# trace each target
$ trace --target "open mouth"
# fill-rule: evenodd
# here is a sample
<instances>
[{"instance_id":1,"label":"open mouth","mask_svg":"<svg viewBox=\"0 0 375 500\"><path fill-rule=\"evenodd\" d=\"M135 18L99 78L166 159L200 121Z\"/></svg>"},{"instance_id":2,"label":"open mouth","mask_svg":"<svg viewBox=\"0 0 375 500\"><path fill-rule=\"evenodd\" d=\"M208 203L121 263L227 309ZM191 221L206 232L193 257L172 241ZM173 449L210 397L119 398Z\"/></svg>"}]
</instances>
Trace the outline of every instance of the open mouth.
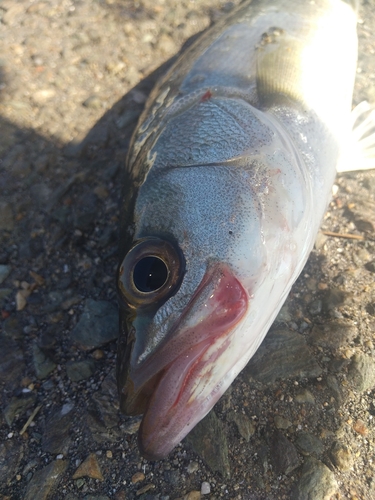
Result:
<instances>
[{"instance_id":1,"label":"open mouth","mask_svg":"<svg viewBox=\"0 0 375 500\"><path fill-rule=\"evenodd\" d=\"M225 359L225 353L231 341L231 334L245 314L248 307L248 294L229 268L222 264L216 264L208 270L194 295L182 314L177 324L172 328L162 345L134 369L130 374L135 390L148 399L139 434L139 442L142 453L148 459L159 459L165 457L208 412L224 392L223 383L223 374L227 368L228 372L236 360Z\"/></svg>"}]
</instances>

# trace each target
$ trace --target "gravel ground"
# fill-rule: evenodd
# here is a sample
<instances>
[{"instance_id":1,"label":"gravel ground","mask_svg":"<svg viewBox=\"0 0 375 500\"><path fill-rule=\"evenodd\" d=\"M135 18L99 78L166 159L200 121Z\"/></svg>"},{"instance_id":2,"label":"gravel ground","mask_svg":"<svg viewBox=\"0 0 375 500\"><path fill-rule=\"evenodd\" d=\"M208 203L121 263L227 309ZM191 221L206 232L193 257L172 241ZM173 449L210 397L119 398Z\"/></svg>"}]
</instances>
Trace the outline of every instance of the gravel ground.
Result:
<instances>
[{"instance_id":1,"label":"gravel ground","mask_svg":"<svg viewBox=\"0 0 375 500\"><path fill-rule=\"evenodd\" d=\"M117 225L121 172L132 131L155 79L164 71L185 41L229 10L237 2L158 0L15 1L5 0L0 3L0 159L0 286L1 334L0 499L157 499L164 500L209 498L249 499L375 499L375 369L374 346L375 318L375 172L339 175L322 230L356 235L357 239L339 238L319 233L316 248L261 349L212 412L166 460L151 463L141 458L136 445L137 418L130 419L119 414L113 373L116 353L117 317L114 278L117 262ZM360 54L354 103L366 99L375 104L375 1L367 0L361 8L359 25Z\"/></svg>"}]
</instances>

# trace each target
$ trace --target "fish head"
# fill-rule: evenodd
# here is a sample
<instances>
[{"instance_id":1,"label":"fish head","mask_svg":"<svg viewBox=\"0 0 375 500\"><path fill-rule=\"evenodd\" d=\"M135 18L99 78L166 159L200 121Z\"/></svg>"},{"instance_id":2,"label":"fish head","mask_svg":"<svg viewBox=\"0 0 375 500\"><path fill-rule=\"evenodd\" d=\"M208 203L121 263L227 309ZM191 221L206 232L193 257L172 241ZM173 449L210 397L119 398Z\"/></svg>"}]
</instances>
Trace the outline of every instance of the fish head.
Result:
<instances>
[{"instance_id":1,"label":"fish head","mask_svg":"<svg viewBox=\"0 0 375 500\"><path fill-rule=\"evenodd\" d=\"M121 318L117 376L122 411L129 415L144 413L139 432L139 447L145 458L156 459L165 457L211 409L255 352L286 297L292 282L292 261L296 249L291 228L296 216L296 203L303 194L296 186L296 197L288 196L283 175L290 167L290 159L271 138L268 155L248 153L221 164L173 166L151 169L138 190L132 214L132 234L119 267L118 278ZM293 169L292 184L298 176Z\"/></svg>"},{"instance_id":2,"label":"fish head","mask_svg":"<svg viewBox=\"0 0 375 500\"><path fill-rule=\"evenodd\" d=\"M267 304L267 293L261 290L264 279L269 278L270 264L263 239L261 208L258 201L245 201L243 183L234 183L230 173L221 167L210 167L208 173L194 168L190 172L177 169L154 179L144 201L139 196L139 235L121 263L119 271L119 285L121 301L121 327L124 338L119 357L119 384L122 410L128 414L144 413L139 435L140 447L145 457L160 458L168 454L212 407L225 391L260 343L259 331L263 331L265 321L256 321ZM168 199L161 199L161 190L169 184L171 190Z\"/></svg>"}]
</instances>

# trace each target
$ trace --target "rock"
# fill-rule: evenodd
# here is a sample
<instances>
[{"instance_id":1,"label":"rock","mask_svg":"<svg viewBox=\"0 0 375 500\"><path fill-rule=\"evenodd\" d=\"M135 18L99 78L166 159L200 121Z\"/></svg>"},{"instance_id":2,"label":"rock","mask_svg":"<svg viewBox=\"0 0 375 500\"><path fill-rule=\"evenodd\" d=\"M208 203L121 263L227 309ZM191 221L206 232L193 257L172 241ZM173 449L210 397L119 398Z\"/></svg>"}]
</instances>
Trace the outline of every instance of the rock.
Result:
<instances>
[{"instance_id":1,"label":"rock","mask_svg":"<svg viewBox=\"0 0 375 500\"><path fill-rule=\"evenodd\" d=\"M221 422L212 409L211 412L203 419L199 422L186 438L187 442L191 445L195 452L203 458L203 459L213 471L218 471L224 476L230 476L230 468L228 454L228 446L226 436Z\"/></svg>"},{"instance_id":2,"label":"rock","mask_svg":"<svg viewBox=\"0 0 375 500\"><path fill-rule=\"evenodd\" d=\"M196 490L192 490L194 491L191 491L182 497L182 500L201 500L201 492Z\"/></svg>"},{"instance_id":3,"label":"rock","mask_svg":"<svg viewBox=\"0 0 375 500\"><path fill-rule=\"evenodd\" d=\"M277 474L283 473L287 475L296 468L298 467L300 462L298 456L295 446L279 431L275 431L271 444L271 459L275 470Z\"/></svg>"},{"instance_id":4,"label":"rock","mask_svg":"<svg viewBox=\"0 0 375 500\"><path fill-rule=\"evenodd\" d=\"M78 361L68 362L66 366L67 376L74 382L78 382L89 378L94 373L95 367L95 362L89 359L89 360Z\"/></svg>"},{"instance_id":5,"label":"rock","mask_svg":"<svg viewBox=\"0 0 375 500\"><path fill-rule=\"evenodd\" d=\"M287 419L279 415L276 415L274 418L275 427L278 429L288 429L291 425L292 427L292 422L291 422Z\"/></svg>"},{"instance_id":6,"label":"rock","mask_svg":"<svg viewBox=\"0 0 375 500\"><path fill-rule=\"evenodd\" d=\"M256 428L254 422L245 415L243 413L231 412L230 417L236 424L239 432L242 437L249 443L250 437L254 435Z\"/></svg>"},{"instance_id":7,"label":"rock","mask_svg":"<svg viewBox=\"0 0 375 500\"><path fill-rule=\"evenodd\" d=\"M56 364L40 349L35 342L32 347L33 361L35 371L36 375L39 379L44 379L56 368Z\"/></svg>"},{"instance_id":8,"label":"rock","mask_svg":"<svg viewBox=\"0 0 375 500\"><path fill-rule=\"evenodd\" d=\"M295 401L302 404L306 403L310 404L314 404L315 403L315 399L313 395L309 390L305 389L302 391L298 392L295 396Z\"/></svg>"},{"instance_id":9,"label":"rock","mask_svg":"<svg viewBox=\"0 0 375 500\"><path fill-rule=\"evenodd\" d=\"M297 436L295 443L297 447L301 450L302 454L307 455L315 455L320 456L324 451L324 445L320 439L313 435L309 433L305 432L300 432Z\"/></svg>"},{"instance_id":10,"label":"rock","mask_svg":"<svg viewBox=\"0 0 375 500\"><path fill-rule=\"evenodd\" d=\"M97 457L94 453L91 453L82 464L78 467L73 476L73 479L76 479L84 477L88 477L93 479L97 479L103 481L104 479L98 462Z\"/></svg>"},{"instance_id":11,"label":"rock","mask_svg":"<svg viewBox=\"0 0 375 500\"><path fill-rule=\"evenodd\" d=\"M0 230L4 230L11 231L14 229L14 221L13 212L11 206L8 202L2 201L0 201Z\"/></svg>"},{"instance_id":12,"label":"rock","mask_svg":"<svg viewBox=\"0 0 375 500\"><path fill-rule=\"evenodd\" d=\"M47 421L42 439L42 447L43 451L55 454L67 454L71 444L72 440L70 436L71 429L73 424L74 406L73 404L65 404L61 407L55 408L52 412L50 417Z\"/></svg>"},{"instance_id":13,"label":"rock","mask_svg":"<svg viewBox=\"0 0 375 500\"><path fill-rule=\"evenodd\" d=\"M350 470L353 466L354 462L354 458L352 453L349 447L343 443L339 442L340 441L335 441L332 445L329 454L332 461L335 466L342 471L346 471Z\"/></svg>"},{"instance_id":14,"label":"rock","mask_svg":"<svg viewBox=\"0 0 375 500\"><path fill-rule=\"evenodd\" d=\"M109 374L105 379L99 391L95 392L88 404L87 421L87 425L90 430L95 441L101 443L107 441L116 441L122 434L118 426L118 415L116 410L118 410L118 399L117 386L113 374ZM139 428L139 420L138 423Z\"/></svg>"},{"instance_id":15,"label":"rock","mask_svg":"<svg viewBox=\"0 0 375 500\"><path fill-rule=\"evenodd\" d=\"M165 470L163 474L165 481L172 487L176 488L181 482L181 475L179 471L177 470Z\"/></svg>"},{"instance_id":16,"label":"rock","mask_svg":"<svg viewBox=\"0 0 375 500\"><path fill-rule=\"evenodd\" d=\"M131 481L134 485L135 484L139 482L144 481L145 477L145 474L141 472L137 472L132 476Z\"/></svg>"},{"instance_id":17,"label":"rock","mask_svg":"<svg viewBox=\"0 0 375 500\"><path fill-rule=\"evenodd\" d=\"M333 473L331 472L329 468L320 461L310 456L305 462L300 479L291 493L290 500L331 500L331 497L338 491L338 485Z\"/></svg>"},{"instance_id":18,"label":"rock","mask_svg":"<svg viewBox=\"0 0 375 500\"><path fill-rule=\"evenodd\" d=\"M342 391L340 387L337 378L332 375L328 375L327 378L327 386L330 390L338 405L341 405L343 398Z\"/></svg>"},{"instance_id":19,"label":"rock","mask_svg":"<svg viewBox=\"0 0 375 500\"><path fill-rule=\"evenodd\" d=\"M6 279L9 275L11 271L11 266L1 264L0 267L0 284L2 284Z\"/></svg>"},{"instance_id":20,"label":"rock","mask_svg":"<svg viewBox=\"0 0 375 500\"><path fill-rule=\"evenodd\" d=\"M96 301L88 298L85 302L84 309L78 322L72 332L72 340L87 348L92 348L99 347L107 343L116 339L118 335L118 308L111 303L106 301Z\"/></svg>"},{"instance_id":21,"label":"rock","mask_svg":"<svg viewBox=\"0 0 375 500\"><path fill-rule=\"evenodd\" d=\"M30 482L27 487L25 498L24 500L46 500L51 497L51 493L55 490L69 464L68 460L55 460L34 474Z\"/></svg>"},{"instance_id":22,"label":"rock","mask_svg":"<svg viewBox=\"0 0 375 500\"><path fill-rule=\"evenodd\" d=\"M351 358L351 362L348 368L348 374L347 378L350 383L356 391L363 392L369 390L373 388L375 384L375 362L372 357L365 355L361 353L357 353Z\"/></svg>"},{"instance_id":23,"label":"rock","mask_svg":"<svg viewBox=\"0 0 375 500\"><path fill-rule=\"evenodd\" d=\"M90 96L82 103L84 107L86 107L92 109L99 109L102 107L103 103L102 99L98 96L97 95L94 95Z\"/></svg>"},{"instance_id":24,"label":"rock","mask_svg":"<svg viewBox=\"0 0 375 500\"><path fill-rule=\"evenodd\" d=\"M0 304L12 294L12 289L8 288L1 288L0 291Z\"/></svg>"},{"instance_id":25,"label":"rock","mask_svg":"<svg viewBox=\"0 0 375 500\"><path fill-rule=\"evenodd\" d=\"M245 369L244 373L263 383L273 383L276 379L299 378L310 378L319 376L322 371L305 341L303 336L287 330L274 330L269 333L258 350Z\"/></svg>"},{"instance_id":26,"label":"rock","mask_svg":"<svg viewBox=\"0 0 375 500\"><path fill-rule=\"evenodd\" d=\"M20 346L12 339L6 338L5 335L0 335L1 346L0 367L0 382L2 382L8 390L12 390L19 386L20 379L25 368L24 353Z\"/></svg>"},{"instance_id":27,"label":"rock","mask_svg":"<svg viewBox=\"0 0 375 500\"><path fill-rule=\"evenodd\" d=\"M190 462L186 469L189 474L195 473L199 468L199 466L198 462L194 461L193 461L191 462Z\"/></svg>"},{"instance_id":28,"label":"rock","mask_svg":"<svg viewBox=\"0 0 375 500\"><path fill-rule=\"evenodd\" d=\"M26 411L34 405L37 397L36 393L27 393L19 397L13 397L10 402L7 406L4 411L4 416L6 421L9 426L12 426L13 422L19 415L23 415Z\"/></svg>"},{"instance_id":29,"label":"rock","mask_svg":"<svg viewBox=\"0 0 375 500\"><path fill-rule=\"evenodd\" d=\"M211 488L209 483L205 481L201 483L201 493L202 495L206 495L210 493L211 492Z\"/></svg>"},{"instance_id":30,"label":"rock","mask_svg":"<svg viewBox=\"0 0 375 500\"><path fill-rule=\"evenodd\" d=\"M323 326L314 326L308 339L313 345L328 348L334 351L338 350L339 348L348 344L358 335L358 330L355 325L341 321L337 321L335 322L331 322Z\"/></svg>"},{"instance_id":31,"label":"rock","mask_svg":"<svg viewBox=\"0 0 375 500\"><path fill-rule=\"evenodd\" d=\"M15 440L10 439L2 442L0 442L0 484L2 485L9 484L14 478L16 474L18 467L20 463L23 458L23 445L19 443Z\"/></svg>"}]
</instances>

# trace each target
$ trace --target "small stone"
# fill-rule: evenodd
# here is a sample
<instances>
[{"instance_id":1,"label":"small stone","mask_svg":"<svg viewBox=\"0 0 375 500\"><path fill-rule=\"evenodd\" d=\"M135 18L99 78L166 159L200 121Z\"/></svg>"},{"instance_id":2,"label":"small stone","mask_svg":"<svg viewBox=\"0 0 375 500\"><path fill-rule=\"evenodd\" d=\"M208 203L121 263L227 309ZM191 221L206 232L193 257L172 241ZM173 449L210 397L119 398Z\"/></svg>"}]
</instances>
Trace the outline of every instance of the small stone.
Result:
<instances>
[{"instance_id":1,"label":"small stone","mask_svg":"<svg viewBox=\"0 0 375 500\"><path fill-rule=\"evenodd\" d=\"M2 284L6 279L9 275L11 271L11 266L1 264L0 267L0 284Z\"/></svg>"},{"instance_id":2,"label":"small stone","mask_svg":"<svg viewBox=\"0 0 375 500\"><path fill-rule=\"evenodd\" d=\"M308 390L306 389L296 394L295 398L294 398L296 402L303 404L304 403L313 404L315 403L315 399L311 392Z\"/></svg>"},{"instance_id":3,"label":"small stone","mask_svg":"<svg viewBox=\"0 0 375 500\"><path fill-rule=\"evenodd\" d=\"M346 471L350 470L353 466L354 462L354 458L350 448L346 445L338 441L335 441L332 446L330 452L330 457L333 463L336 467L342 471Z\"/></svg>"},{"instance_id":4,"label":"small stone","mask_svg":"<svg viewBox=\"0 0 375 500\"><path fill-rule=\"evenodd\" d=\"M10 402L4 410L4 416L6 421L9 426L12 426L13 422L19 415L23 415L26 411L34 405L36 400L36 394L32 393L27 393L19 397L13 397Z\"/></svg>"},{"instance_id":5,"label":"small stone","mask_svg":"<svg viewBox=\"0 0 375 500\"><path fill-rule=\"evenodd\" d=\"M47 498L52 498L51 494L56 488L60 481L61 477L66 470L69 464L68 460L55 460L42 469L35 472L26 490L25 500L47 500Z\"/></svg>"},{"instance_id":6,"label":"small stone","mask_svg":"<svg viewBox=\"0 0 375 500\"><path fill-rule=\"evenodd\" d=\"M189 474L191 474L195 472L199 469L199 465L198 462L194 461L190 462L186 469Z\"/></svg>"},{"instance_id":7,"label":"small stone","mask_svg":"<svg viewBox=\"0 0 375 500\"><path fill-rule=\"evenodd\" d=\"M0 484L3 486L9 484L12 480L14 476L18 469L20 463L23 458L23 445L19 444L16 440L3 440L0 444Z\"/></svg>"},{"instance_id":8,"label":"small stone","mask_svg":"<svg viewBox=\"0 0 375 500\"><path fill-rule=\"evenodd\" d=\"M3 230L12 231L14 227L14 221L13 212L10 204L7 202L0 201L0 230Z\"/></svg>"},{"instance_id":9,"label":"small stone","mask_svg":"<svg viewBox=\"0 0 375 500\"><path fill-rule=\"evenodd\" d=\"M97 301L90 299L86 299L84 309L77 324L72 331L72 340L87 348L95 348L107 343L116 339L118 335L118 308L111 303L106 301Z\"/></svg>"},{"instance_id":10,"label":"small stone","mask_svg":"<svg viewBox=\"0 0 375 500\"><path fill-rule=\"evenodd\" d=\"M107 450L106 453L106 457L110 459L114 458L113 457L113 454L111 450Z\"/></svg>"},{"instance_id":11,"label":"small stone","mask_svg":"<svg viewBox=\"0 0 375 500\"><path fill-rule=\"evenodd\" d=\"M375 363L372 357L365 355L361 353L357 353L351 358L351 362L348 369L348 380L356 391L363 392L372 389L375 385Z\"/></svg>"},{"instance_id":12,"label":"small stone","mask_svg":"<svg viewBox=\"0 0 375 500\"><path fill-rule=\"evenodd\" d=\"M233 419L237 426L239 432L242 437L248 442L250 441L251 436L253 436L255 432L256 428L254 422L247 417L247 416L242 413L240 413L232 412L231 417Z\"/></svg>"},{"instance_id":13,"label":"small stone","mask_svg":"<svg viewBox=\"0 0 375 500\"><path fill-rule=\"evenodd\" d=\"M61 453L65 455L69 450L72 441L70 435L73 423L74 409L74 405L70 403L66 403L61 407L57 406L52 410L51 414L46 423L42 439L42 450L53 454L57 454Z\"/></svg>"},{"instance_id":14,"label":"small stone","mask_svg":"<svg viewBox=\"0 0 375 500\"><path fill-rule=\"evenodd\" d=\"M96 350L92 352L92 356L95 360L99 360L103 358L104 357L104 353L103 350L99 349L96 349Z\"/></svg>"},{"instance_id":15,"label":"small stone","mask_svg":"<svg viewBox=\"0 0 375 500\"><path fill-rule=\"evenodd\" d=\"M78 361L68 362L66 366L67 376L74 382L78 382L87 379L93 375L95 368L95 362L89 359L89 360Z\"/></svg>"},{"instance_id":16,"label":"small stone","mask_svg":"<svg viewBox=\"0 0 375 500\"><path fill-rule=\"evenodd\" d=\"M287 429L293 424L289 420L281 416L277 415L274 418L275 427L278 429Z\"/></svg>"},{"instance_id":17,"label":"small stone","mask_svg":"<svg viewBox=\"0 0 375 500\"><path fill-rule=\"evenodd\" d=\"M41 350L35 342L32 347L33 361L35 371L36 375L39 379L44 379L56 368L56 364L52 360L46 356L42 350Z\"/></svg>"},{"instance_id":18,"label":"small stone","mask_svg":"<svg viewBox=\"0 0 375 500\"><path fill-rule=\"evenodd\" d=\"M288 378L311 378L319 376L322 371L309 348L306 344L304 337L299 334L285 330L271 330L254 356L248 364L243 373L244 373L261 382L267 384L275 382L279 378L284 380Z\"/></svg>"},{"instance_id":19,"label":"small stone","mask_svg":"<svg viewBox=\"0 0 375 500\"><path fill-rule=\"evenodd\" d=\"M125 425L122 429L125 434L133 435L134 434L138 432L141 423L141 419L138 417L134 417L131 421L126 424Z\"/></svg>"},{"instance_id":20,"label":"small stone","mask_svg":"<svg viewBox=\"0 0 375 500\"><path fill-rule=\"evenodd\" d=\"M93 95L89 97L82 103L84 107L91 109L99 109L101 108L103 103L99 96Z\"/></svg>"},{"instance_id":21,"label":"small stone","mask_svg":"<svg viewBox=\"0 0 375 500\"><path fill-rule=\"evenodd\" d=\"M141 472L138 472L134 474L131 479L132 483L135 484L139 482L144 481L145 477L145 474Z\"/></svg>"},{"instance_id":22,"label":"small stone","mask_svg":"<svg viewBox=\"0 0 375 500\"><path fill-rule=\"evenodd\" d=\"M148 484L141 488L136 492L136 496L139 496L148 491L155 488L155 485L153 484Z\"/></svg>"},{"instance_id":23,"label":"small stone","mask_svg":"<svg viewBox=\"0 0 375 500\"><path fill-rule=\"evenodd\" d=\"M324 445L320 439L313 435L309 433L305 432L300 432L297 437L295 443L297 447L301 450L302 454L306 455L315 455L320 456L324 451Z\"/></svg>"},{"instance_id":24,"label":"small stone","mask_svg":"<svg viewBox=\"0 0 375 500\"><path fill-rule=\"evenodd\" d=\"M82 464L78 467L73 476L73 479L76 479L86 477L103 481L104 479L96 455L93 453L91 453Z\"/></svg>"},{"instance_id":25,"label":"small stone","mask_svg":"<svg viewBox=\"0 0 375 500\"><path fill-rule=\"evenodd\" d=\"M283 473L287 475L297 467L299 466L299 460L297 452L295 447L280 431L276 431L274 434L271 445L271 456L274 466L276 473Z\"/></svg>"},{"instance_id":26,"label":"small stone","mask_svg":"<svg viewBox=\"0 0 375 500\"><path fill-rule=\"evenodd\" d=\"M194 490L188 493L183 497L182 496L182 500L201 500L201 492L196 490Z\"/></svg>"},{"instance_id":27,"label":"small stone","mask_svg":"<svg viewBox=\"0 0 375 500\"><path fill-rule=\"evenodd\" d=\"M209 494L211 491L210 484L207 482L202 482L201 487L201 494L204 495Z\"/></svg>"},{"instance_id":28,"label":"small stone","mask_svg":"<svg viewBox=\"0 0 375 500\"><path fill-rule=\"evenodd\" d=\"M366 436L368 433L368 428L363 420L359 419L353 424L353 430L363 436Z\"/></svg>"},{"instance_id":29,"label":"small stone","mask_svg":"<svg viewBox=\"0 0 375 500\"><path fill-rule=\"evenodd\" d=\"M228 447L226 435L222 424L212 409L211 412L203 419L199 422L186 438L187 441L198 455L200 455L213 471L218 471L224 476L230 476L230 468L228 454Z\"/></svg>"},{"instance_id":30,"label":"small stone","mask_svg":"<svg viewBox=\"0 0 375 500\"><path fill-rule=\"evenodd\" d=\"M335 321L322 326L314 326L308 340L314 345L329 348L335 351L339 349L344 345L348 345L358 334L358 330L356 326L350 323L339 321Z\"/></svg>"},{"instance_id":31,"label":"small stone","mask_svg":"<svg viewBox=\"0 0 375 500\"><path fill-rule=\"evenodd\" d=\"M292 500L330 500L332 496L338 491L338 485L334 475L327 466L320 461L310 456L305 462L300 479L292 491L290 498Z\"/></svg>"}]
</instances>

